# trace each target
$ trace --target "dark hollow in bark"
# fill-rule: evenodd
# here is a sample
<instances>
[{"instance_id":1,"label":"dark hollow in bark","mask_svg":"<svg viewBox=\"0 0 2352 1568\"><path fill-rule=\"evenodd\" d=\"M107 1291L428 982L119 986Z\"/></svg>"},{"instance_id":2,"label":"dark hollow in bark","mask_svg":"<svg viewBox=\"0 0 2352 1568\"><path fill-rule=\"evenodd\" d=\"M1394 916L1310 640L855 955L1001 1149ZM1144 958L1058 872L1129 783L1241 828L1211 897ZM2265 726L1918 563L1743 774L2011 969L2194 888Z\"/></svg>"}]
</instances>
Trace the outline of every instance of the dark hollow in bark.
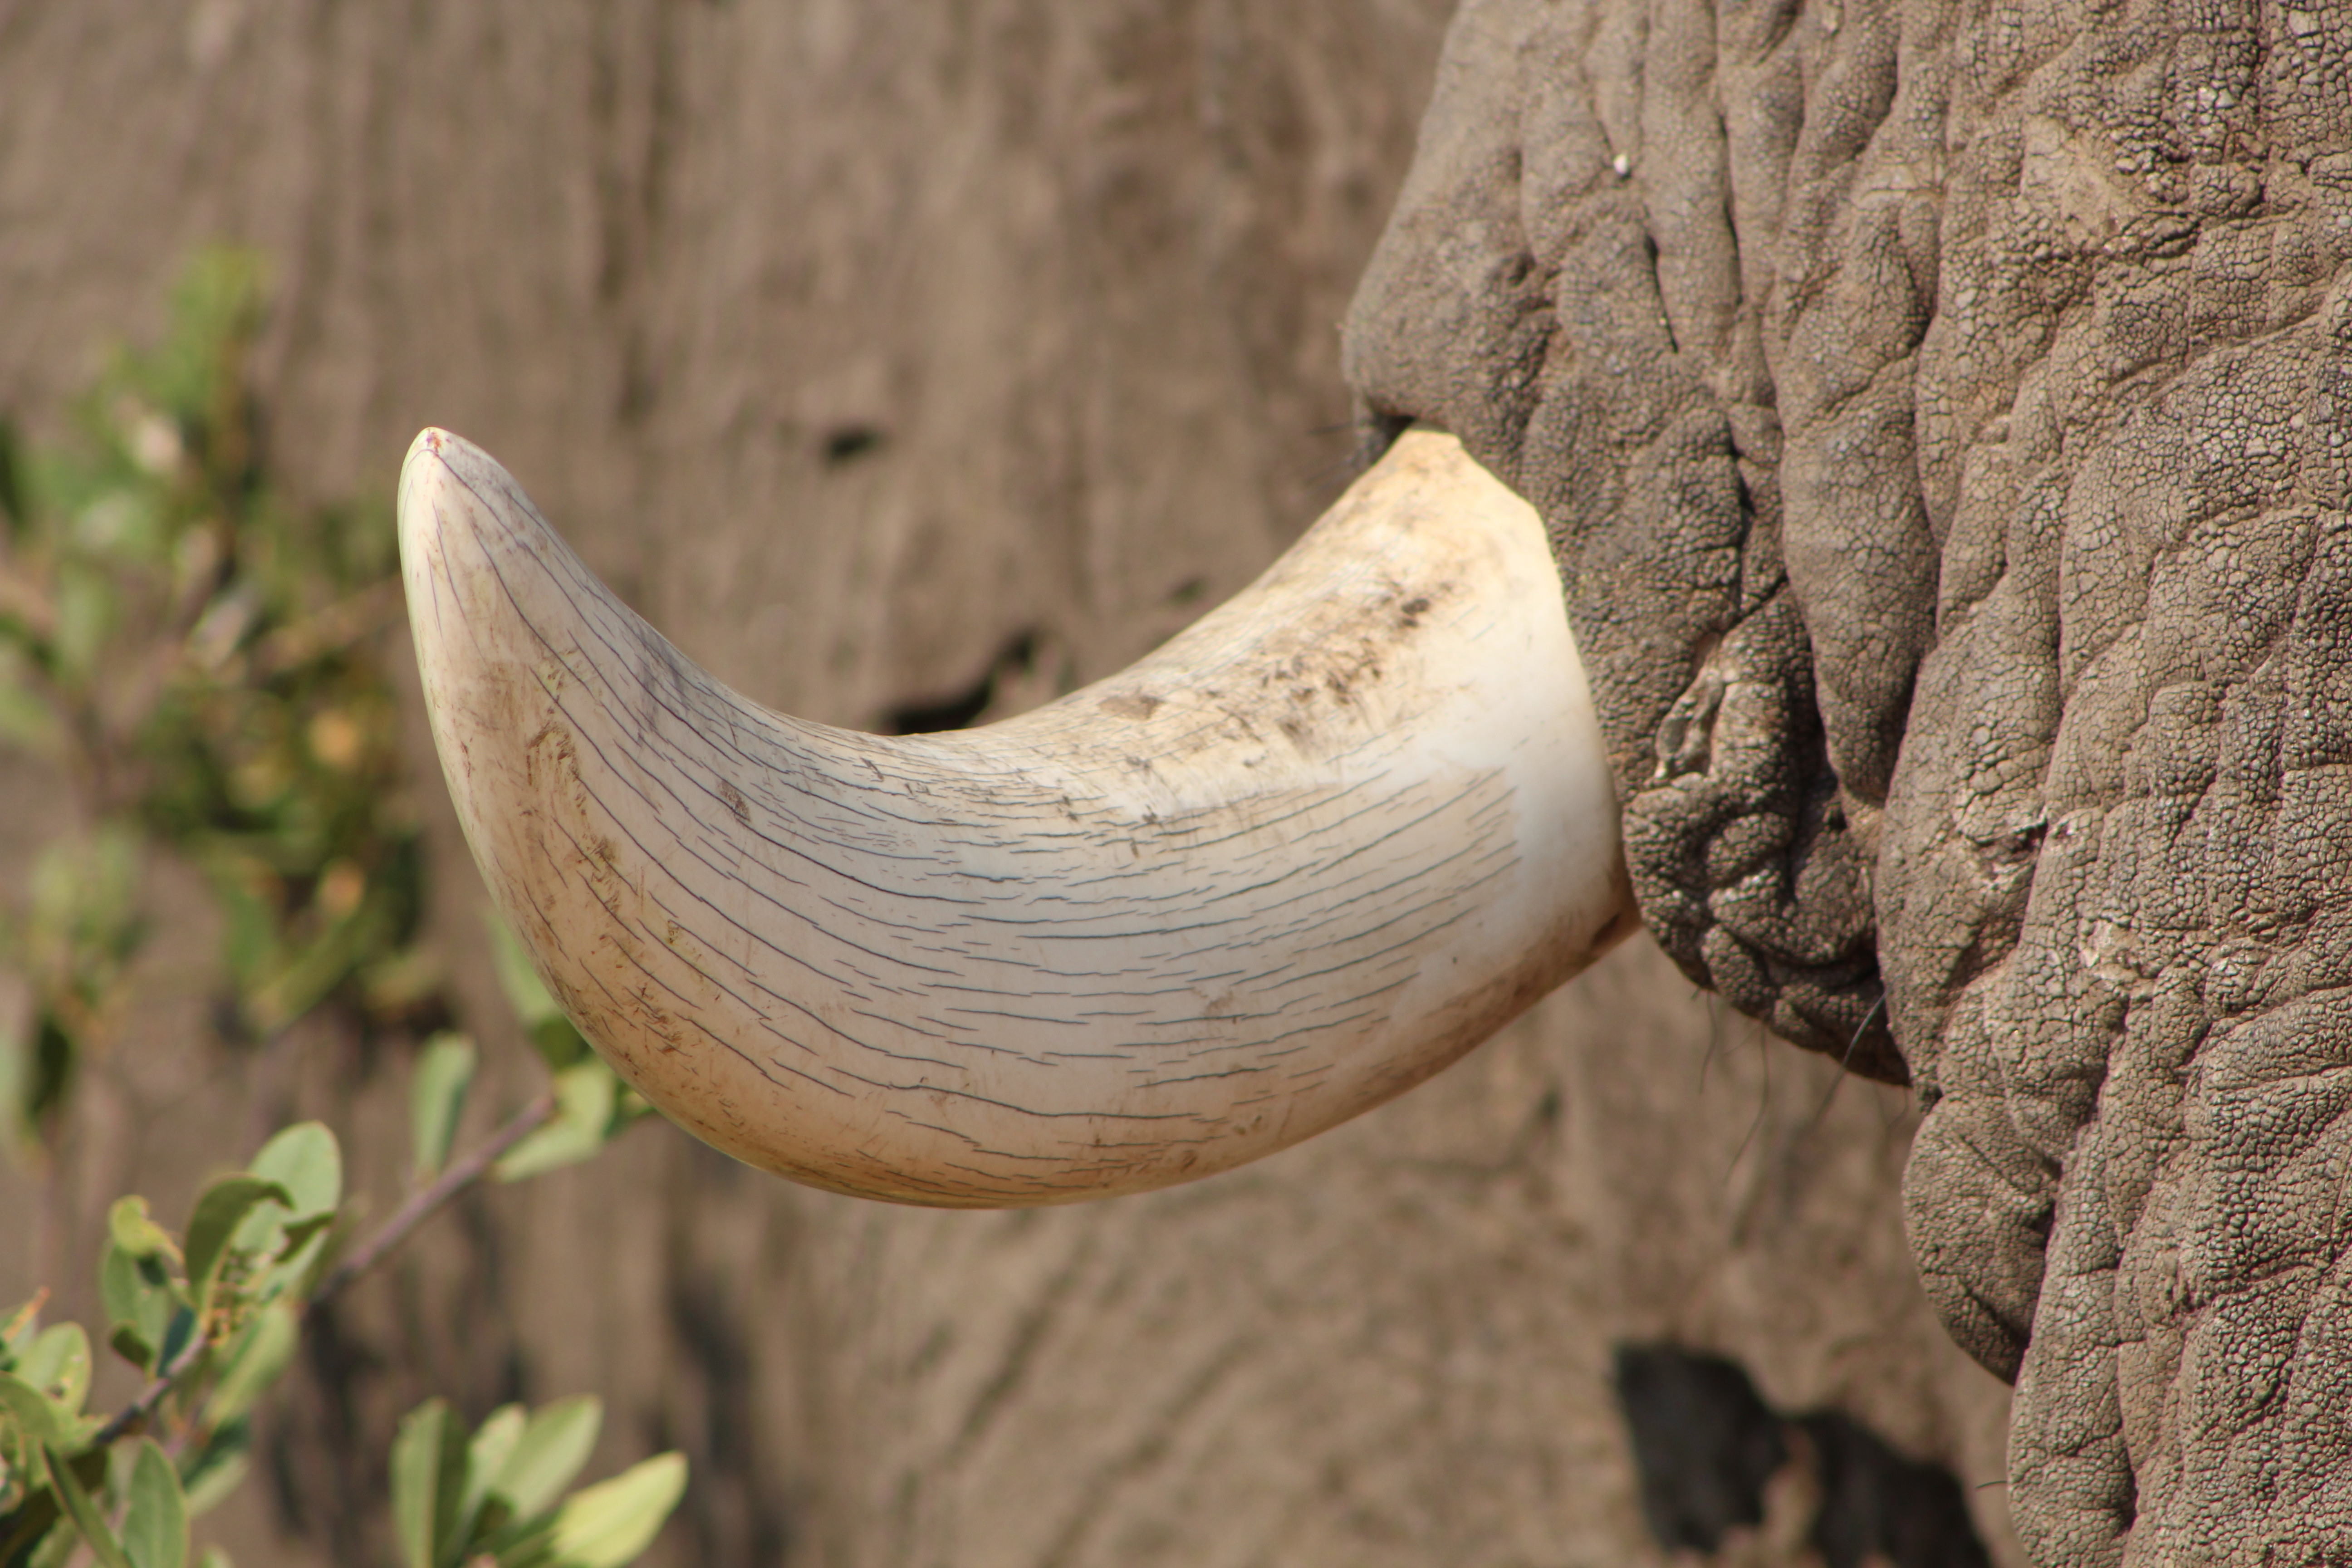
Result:
<instances>
[{"instance_id":1,"label":"dark hollow in bark","mask_svg":"<svg viewBox=\"0 0 2352 1568\"><path fill-rule=\"evenodd\" d=\"M1944 1466L1910 1459L1851 1415L1830 1408L1784 1417L1766 1402L1737 1362L1666 1344L1624 1344L1614 1351L1614 1385L1629 1433L1645 1521L1662 1549L1717 1552L1733 1529L1766 1522L1768 1484L1793 1459L1809 1468L1817 1501L1807 1539L1828 1568L1856 1568L1879 1560L1901 1568L1987 1568L1990 1555L1973 1526L1960 1483Z\"/></svg>"}]
</instances>

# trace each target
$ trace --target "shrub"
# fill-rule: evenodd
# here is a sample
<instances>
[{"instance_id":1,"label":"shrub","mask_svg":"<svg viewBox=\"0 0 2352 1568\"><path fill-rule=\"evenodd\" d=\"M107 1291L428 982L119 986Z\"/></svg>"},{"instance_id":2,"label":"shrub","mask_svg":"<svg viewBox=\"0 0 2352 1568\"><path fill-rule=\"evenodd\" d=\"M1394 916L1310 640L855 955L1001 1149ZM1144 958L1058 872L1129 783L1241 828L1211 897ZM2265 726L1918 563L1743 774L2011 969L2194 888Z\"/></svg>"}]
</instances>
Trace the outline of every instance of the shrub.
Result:
<instances>
[{"instance_id":1,"label":"shrub","mask_svg":"<svg viewBox=\"0 0 2352 1568\"><path fill-rule=\"evenodd\" d=\"M175 1233L136 1194L111 1205L100 1270L101 1331L40 1321L47 1292L0 1319L0 1568L57 1568L85 1548L105 1568L184 1568L194 1521L243 1479L256 1406L289 1365L310 1315L466 1189L488 1178L520 1180L593 1155L648 1109L587 1048L506 933L498 932L503 988L548 1067L548 1086L479 1145L452 1159L454 1134L474 1076L475 1051L417 939L426 873L381 636L403 608L387 509L289 507L269 487L246 369L263 300L254 258L223 250L199 258L175 294L171 332L150 352L121 353L75 410L78 441L34 451L0 428L0 741L53 763L71 801L74 829L48 847L0 916L0 952L30 993L26 1026L0 1038L0 1139L51 1181L64 1118L85 1063L116 1045L135 958L151 933L144 868L167 855L196 866L221 917L216 1028L233 1046L261 1049L322 1009L411 1040L412 1191L383 1223L360 1235L333 1132L316 1121L280 1129L242 1169L204 1184ZM438 1399L409 1414L390 1453L393 1517L404 1568L616 1568L644 1552L680 1497L686 1465L674 1452L567 1495L597 1436L596 1402L576 1397L530 1411L509 1405L471 1431ZM135 1367L144 1386L110 1414L88 1410L95 1345Z\"/></svg>"}]
</instances>

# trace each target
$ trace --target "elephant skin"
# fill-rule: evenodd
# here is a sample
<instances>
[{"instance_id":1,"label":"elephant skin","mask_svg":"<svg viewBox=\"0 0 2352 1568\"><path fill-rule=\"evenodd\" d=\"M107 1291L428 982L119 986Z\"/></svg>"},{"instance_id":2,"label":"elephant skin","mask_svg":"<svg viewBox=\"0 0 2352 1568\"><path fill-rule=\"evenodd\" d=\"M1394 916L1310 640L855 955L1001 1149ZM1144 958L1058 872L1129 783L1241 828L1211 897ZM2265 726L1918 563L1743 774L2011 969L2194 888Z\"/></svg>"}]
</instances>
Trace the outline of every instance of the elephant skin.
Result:
<instances>
[{"instance_id":1,"label":"elephant skin","mask_svg":"<svg viewBox=\"0 0 2352 1568\"><path fill-rule=\"evenodd\" d=\"M2352 319L2352 22L2332 9L2210 3L1832 4L1477 0L1456 18L1408 187L1350 313L1346 364L1378 428L1441 423L1538 507L1550 531L1627 809L1627 852L1646 920L1687 973L1799 1042L1915 1087L1927 1115L1905 1179L1909 1234L1923 1279L1948 1329L1983 1364L2015 1381L2011 1504L2033 1560L2051 1564L2342 1562L2352 1550L2352 1212L2341 1201L2352 1143L2352 427L2344 361Z\"/></svg>"}]
</instances>

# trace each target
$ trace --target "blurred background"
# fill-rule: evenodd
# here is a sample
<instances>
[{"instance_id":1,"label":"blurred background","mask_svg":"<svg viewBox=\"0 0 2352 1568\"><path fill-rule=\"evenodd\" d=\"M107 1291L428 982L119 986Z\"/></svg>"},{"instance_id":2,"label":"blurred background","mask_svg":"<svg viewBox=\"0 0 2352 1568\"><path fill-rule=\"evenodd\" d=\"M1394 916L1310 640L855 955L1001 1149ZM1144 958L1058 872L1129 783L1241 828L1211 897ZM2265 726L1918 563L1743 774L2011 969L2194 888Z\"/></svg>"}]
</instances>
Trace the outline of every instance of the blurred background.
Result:
<instances>
[{"instance_id":1,"label":"blurred background","mask_svg":"<svg viewBox=\"0 0 2352 1568\"><path fill-rule=\"evenodd\" d=\"M462 1147L545 1078L499 981L481 896L433 763L382 543L400 455L428 422L481 442L626 599L719 675L775 707L862 729L933 728L1005 716L1115 670L1250 579L1345 486L1354 445L1336 328L1406 167L1451 5L1406 0L0 0L0 407L19 451L205 479L215 511L253 499L293 628L336 610L336 651L280 712L178 719L231 816L295 787L205 724L259 725L303 758L340 835L291 872L194 806L140 800L162 846L109 870L101 828L130 797L28 721L0 749L0 894L15 940L0 994L18 1103L0 1184L0 1300L91 1316L108 1204L135 1190L176 1226L196 1184L299 1116L341 1133L352 1189L382 1215L410 1183L409 1079L423 1039L455 1024L482 1043ZM1948 1345L1914 1286L1897 1201L1911 1108L1714 1007L1640 939L1427 1089L1258 1167L1154 1196L1049 1213L932 1215L813 1194L740 1169L652 1120L587 1163L475 1193L312 1322L292 1374L257 1417L251 1478L197 1525L243 1568L394 1562L383 1475L394 1421L431 1393L476 1419L502 1400L597 1393L607 1413L592 1475L677 1447L693 1480L650 1563L839 1568L1662 1563L1705 1457L1635 1448L1645 1346L1718 1358L1793 1425L1753 1526L1682 1538L1727 1562L1954 1562L1825 1524L1906 1462L1948 1474L1994 1561L2014 1562L2000 1491L2007 1392ZM127 938L65 1090L33 1107L44 1026L40 910L98 899L110 884ZM297 1007L265 959L355 910L379 921ZM120 590L114 616L185 649L234 633ZM170 348L206 310L226 367L174 393ZM1711 1417L1667 1376L1670 1435Z\"/></svg>"}]
</instances>

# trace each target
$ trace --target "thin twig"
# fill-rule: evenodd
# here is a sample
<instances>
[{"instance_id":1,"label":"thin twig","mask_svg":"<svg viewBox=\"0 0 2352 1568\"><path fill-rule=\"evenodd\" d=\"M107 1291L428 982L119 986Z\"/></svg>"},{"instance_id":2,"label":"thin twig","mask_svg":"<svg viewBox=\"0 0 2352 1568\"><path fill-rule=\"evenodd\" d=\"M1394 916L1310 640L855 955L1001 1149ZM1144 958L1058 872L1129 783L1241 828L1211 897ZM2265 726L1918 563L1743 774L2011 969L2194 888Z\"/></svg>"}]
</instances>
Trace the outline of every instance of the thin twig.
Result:
<instances>
[{"instance_id":1,"label":"thin twig","mask_svg":"<svg viewBox=\"0 0 2352 1568\"><path fill-rule=\"evenodd\" d=\"M465 1156L449 1166L432 1183L416 1192L360 1246L338 1263L302 1305L306 1316L392 1252L429 1216L487 1175L498 1159L551 1117L556 1104L552 1091L543 1091ZM208 1337L198 1331L142 1390L98 1430L92 1447L104 1448L147 1417L211 1345Z\"/></svg>"},{"instance_id":2,"label":"thin twig","mask_svg":"<svg viewBox=\"0 0 2352 1568\"><path fill-rule=\"evenodd\" d=\"M166 1366L131 1401L99 1428L90 1447L100 1449L110 1446L138 1423L143 1420L173 1388L177 1379L191 1368L211 1342L205 1335L197 1331Z\"/></svg>"},{"instance_id":3,"label":"thin twig","mask_svg":"<svg viewBox=\"0 0 2352 1568\"><path fill-rule=\"evenodd\" d=\"M304 1305L305 1313L316 1310L396 1247L426 1218L485 1176L499 1158L552 1116L556 1104L552 1090L543 1091L470 1152L448 1167L433 1182L415 1194L360 1247L339 1262L316 1289Z\"/></svg>"},{"instance_id":4,"label":"thin twig","mask_svg":"<svg viewBox=\"0 0 2352 1568\"><path fill-rule=\"evenodd\" d=\"M402 580L395 574L298 621L274 628L259 638L250 651L250 679L265 680L307 660L358 642L387 626L405 610Z\"/></svg>"}]
</instances>

